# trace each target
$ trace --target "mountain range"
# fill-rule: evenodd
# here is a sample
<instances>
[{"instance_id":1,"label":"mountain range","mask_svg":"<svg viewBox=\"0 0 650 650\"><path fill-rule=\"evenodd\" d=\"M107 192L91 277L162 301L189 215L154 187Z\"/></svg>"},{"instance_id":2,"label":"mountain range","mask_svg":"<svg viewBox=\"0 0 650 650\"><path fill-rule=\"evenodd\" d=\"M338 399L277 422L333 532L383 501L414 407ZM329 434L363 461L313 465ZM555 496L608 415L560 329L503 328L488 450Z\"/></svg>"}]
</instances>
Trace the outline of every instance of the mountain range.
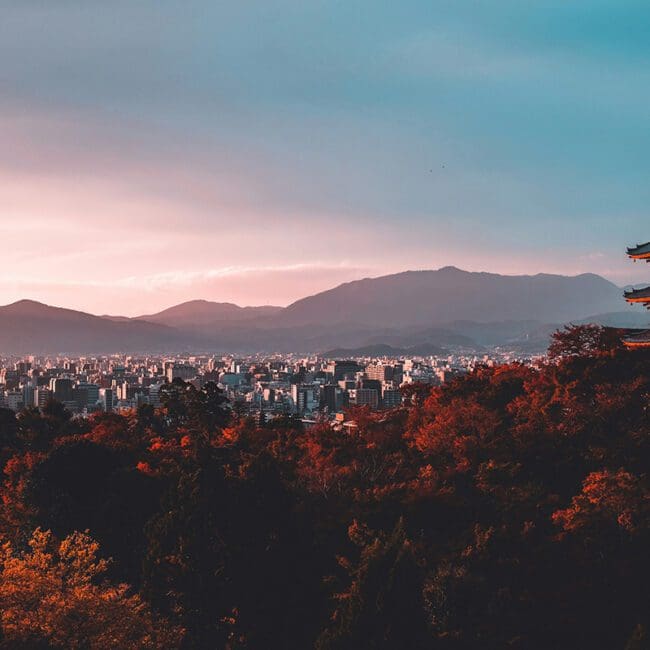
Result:
<instances>
[{"instance_id":1,"label":"mountain range","mask_svg":"<svg viewBox=\"0 0 650 650\"><path fill-rule=\"evenodd\" d=\"M531 350L544 349L551 331L568 322L595 322L613 326L644 327L648 321L646 313L623 309L622 289L596 274L569 276L544 274L511 276L463 271L453 266L433 271L412 271L349 282L285 306L240 307L232 303L192 300L157 313L134 317L98 316L24 300L0 308L0 355L35 353L180 352L184 351L227 352L276 351L315 352L333 348L354 348L383 345L399 350L465 347L479 349L484 346L507 345Z\"/></svg>"},{"instance_id":2,"label":"mountain range","mask_svg":"<svg viewBox=\"0 0 650 650\"><path fill-rule=\"evenodd\" d=\"M279 313L284 308L275 306L241 307L232 303L213 302L205 300L192 300L169 308L151 315L138 316L135 320L151 322L179 328L211 328L216 324L228 323L254 320L260 317L273 315Z\"/></svg>"},{"instance_id":3,"label":"mountain range","mask_svg":"<svg viewBox=\"0 0 650 650\"><path fill-rule=\"evenodd\" d=\"M322 355L329 359L345 359L363 357L372 357L376 358L380 357L421 356L427 356L440 355L445 353L445 349L431 344L424 343L415 346L403 348L394 347L387 344L372 344L355 348L337 348L323 352Z\"/></svg>"}]
</instances>

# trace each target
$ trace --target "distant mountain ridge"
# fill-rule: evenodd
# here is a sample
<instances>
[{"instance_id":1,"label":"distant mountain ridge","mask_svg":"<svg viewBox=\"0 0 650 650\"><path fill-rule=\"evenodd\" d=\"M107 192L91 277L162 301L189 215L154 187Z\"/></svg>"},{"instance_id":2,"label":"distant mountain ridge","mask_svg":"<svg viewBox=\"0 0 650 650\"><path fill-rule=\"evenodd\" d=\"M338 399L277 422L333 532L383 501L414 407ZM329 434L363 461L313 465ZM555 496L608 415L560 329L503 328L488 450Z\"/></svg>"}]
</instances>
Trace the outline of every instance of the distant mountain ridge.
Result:
<instances>
[{"instance_id":1,"label":"distant mountain ridge","mask_svg":"<svg viewBox=\"0 0 650 650\"><path fill-rule=\"evenodd\" d=\"M447 351L443 348L431 344L424 343L402 349L385 344L377 344L353 348L338 348L322 352L322 356L332 359L356 358L361 357L372 357L376 358L385 357L414 356L431 356L443 354Z\"/></svg>"},{"instance_id":2,"label":"distant mountain ridge","mask_svg":"<svg viewBox=\"0 0 650 650\"><path fill-rule=\"evenodd\" d=\"M455 267L445 267L435 271L412 271L349 282L327 291L296 301L276 316L279 322L295 325L315 323L354 323L381 322L388 326L423 325L439 324L460 320L484 322L512 320L535 320L543 322L561 322L621 308L621 290L614 284L595 274L584 274L572 277L544 274L529 276L511 276L463 271Z\"/></svg>"},{"instance_id":3,"label":"distant mountain ridge","mask_svg":"<svg viewBox=\"0 0 650 650\"><path fill-rule=\"evenodd\" d=\"M139 316L134 319L177 327L209 325L222 322L251 320L263 316L267 316L277 313L283 309L282 307L270 306L259 306L241 307L233 303L221 302L215 302L204 300L192 300L173 306L155 314Z\"/></svg>"},{"instance_id":4,"label":"distant mountain ridge","mask_svg":"<svg viewBox=\"0 0 650 650\"><path fill-rule=\"evenodd\" d=\"M106 353L124 351L161 351L175 347L195 344L186 335L163 325L133 320L117 321L73 310L49 306L35 301L23 300L0 308L0 354L87 353Z\"/></svg>"},{"instance_id":5,"label":"distant mountain ridge","mask_svg":"<svg viewBox=\"0 0 650 650\"><path fill-rule=\"evenodd\" d=\"M0 308L0 354L57 353L199 351L229 352L278 351L316 352L320 350L385 345L401 350L411 350L415 346L434 346L438 348L520 345L526 349L542 349L553 329L569 322L629 323L641 327L650 320L645 312L623 311L622 290L598 275L586 274L571 277L545 274L518 276L468 272L451 266L434 271L411 271L350 282L294 302L286 308L272 306L240 307L232 303L192 300L149 315L135 317L99 316L24 300Z\"/></svg>"}]
</instances>

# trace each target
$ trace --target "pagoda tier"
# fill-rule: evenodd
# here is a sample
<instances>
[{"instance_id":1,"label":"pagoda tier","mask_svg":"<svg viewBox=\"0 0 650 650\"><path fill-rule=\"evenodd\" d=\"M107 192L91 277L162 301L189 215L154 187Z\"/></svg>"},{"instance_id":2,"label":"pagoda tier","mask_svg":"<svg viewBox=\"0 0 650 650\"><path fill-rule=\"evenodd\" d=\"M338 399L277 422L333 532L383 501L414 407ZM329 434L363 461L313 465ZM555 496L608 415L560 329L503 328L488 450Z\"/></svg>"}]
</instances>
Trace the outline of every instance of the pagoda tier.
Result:
<instances>
[{"instance_id":1,"label":"pagoda tier","mask_svg":"<svg viewBox=\"0 0 650 650\"><path fill-rule=\"evenodd\" d=\"M623 338L623 342L626 347L631 348L650 348L650 329L642 332L630 335Z\"/></svg>"},{"instance_id":2,"label":"pagoda tier","mask_svg":"<svg viewBox=\"0 0 650 650\"><path fill-rule=\"evenodd\" d=\"M627 255L631 258L635 260L639 259L647 261L645 262L650 262L650 242L646 242L648 243L638 245L632 248L627 247Z\"/></svg>"},{"instance_id":3,"label":"pagoda tier","mask_svg":"<svg viewBox=\"0 0 650 650\"><path fill-rule=\"evenodd\" d=\"M650 309L650 287L646 287L641 289L636 289L624 292L624 296L625 300L629 303L639 303L643 304Z\"/></svg>"}]
</instances>

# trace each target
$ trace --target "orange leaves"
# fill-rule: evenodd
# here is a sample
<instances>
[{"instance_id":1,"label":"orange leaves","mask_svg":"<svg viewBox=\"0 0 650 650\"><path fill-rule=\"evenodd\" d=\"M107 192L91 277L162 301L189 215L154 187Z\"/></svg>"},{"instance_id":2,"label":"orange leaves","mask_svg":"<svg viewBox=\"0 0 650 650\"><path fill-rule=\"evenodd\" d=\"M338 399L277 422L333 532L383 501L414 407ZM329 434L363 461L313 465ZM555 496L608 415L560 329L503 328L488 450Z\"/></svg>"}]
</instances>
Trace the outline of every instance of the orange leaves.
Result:
<instances>
[{"instance_id":1,"label":"orange leaves","mask_svg":"<svg viewBox=\"0 0 650 650\"><path fill-rule=\"evenodd\" d=\"M367 525L359 522L355 518L348 528L348 538L357 546L362 547L370 543L374 537L374 534Z\"/></svg>"},{"instance_id":2,"label":"orange leaves","mask_svg":"<svg viewBox=\"0 0 650 650\"><path fill-rule=\"evenodd\" d=\"M598 528L604 525L616 525L630 533L635 532L638 526L648 526L648 515L650 515L650 492L647 485L639 478L621 468L615 472L604 470L590 473L584 481L581 493L573 497L570 507L554 512L552 520L563 528L565 532L575 532L587 528Z\"/></svg>"},{"instance_id":3,"label":"orange leaves","mask_svg":"<svg viewBox=\"0 0 650 650\"><path fill-rule=\"evenodd\" d=\"M56 541L51 532L37 529L29 540L30 551L18 554L7 541L0 550L0 622L4 639L10 644L36 644L40 642L67 648L173 648L179 646L182 636L180 630L154 617L138 595L130 595L127 585L112 585L101 580L108 566L107 561L98 557L99 545L85 533L73 533L60 542Z\"/></svg>"},{"instance_id":4,"label":"orange leaves","mask_svg":"<svg viewBox=\"0 0 650 650\"><path fill-rule=\"evenodd\" d=\"M162 437L152 438L148 451L155 452L174 447L174 441L165 441Z\"/></svg>"},{"instance_id":5,"label":"orange leaves","mask_svg":"<svg viewBox=\"0 0 650 650\"><path fill-rule=\"evenodd\" d=\"M226 444L232 444L236 443L239 439L241 433L239 427L227 427L223 429L222 434L223 439Z\"/></svg>"},{"instance_id":6,"label":"orange leaves","mask_svg":"<svg viewBox=\"0 0 650 650\"><path fill-rule=\"evenodd\" d=\"M34 516L34 508L25 497L30 476L35 467L45 459L46 454L38 452L29 452L22 454L17 454L8 460L4 469L5 479L1 488L2 506L1 519L4 530L16 532L23 527L29 525Z\"/></svg>"},{"instance_id":7,"label":"orange leaves","mask_svg":"<svg viewBox=\"0 0 650 650\"><path fill-rule=\"evenodd\" d=\"M137 441L134 435L129 429L129 421L127 417L114 413L102 413L93 416L90 421L91 431L85 436L94 442L112 447L128 447L134 445Z\"/></svg>"},{"instance_id":8,"label":"orange leaves","mask_svg":"<svg viewBox=\"0 0 650 650\"><path fill-rule=\"evenodd\" d=\"M449 404L441 407L434 414L432 419L418 430L415 436L415 443L419 451L437 458L437 463L446 458L452 462L458 472L468 472L473 465L474 451L478 446L488 443L498 431L501 420L500 414L473 401L455 399Z\"/></svg>"},{"instance_id":9,"label":"orange leaves","mask_svg":"<svg viewBox=\"0 0 650 650\"><path fill-rule=\"evenodd\" d=\"M139 461L136 466L136 469L140 472L148 476L156 476L156 471L152 468L148 462Z\"/></svg>"},{"instance_id":10,"label":"orange leaves","mask_svg":"<svg viewBox=\"0 0 650 650\"><path fill-rule=\"evenodd\" d=\"M374 502L379 503L394 495L404 492L408 482L417 470L408 457L408 448L404 433L404 414L394 410L390 413L374 414L367 412L357 422L358 428L352 433L331 428L328 423L319 424L294 439L295 456L289 456L294 464L299 481L310 490L326 496L330 494L346 495L351 506L354 501Z\"/></svg>"},{"instance_id":11,"label":"orange leaves","mask_svg":"<svg viewBox=\"0 0 650 650\"><path fill-rule=\"evenodd\" d=\"M309 436L300 441L302 455L297 465L298 474L305 482L309 488L326 495L332 492L340 492L348 478L354 474L356 469L356 461L352 458L344 460L342 447L333 443L335 439L319 438Z\"/></svg>"},{"instance_id":12,"label":"orange leaves","mask_svg":"<svg viewBox=\"0 0 650 650\"><path fill-rule=\"evenodd\" d=\"M495 532L495 527L484 527L478 524L475 524L473 534L474 539L472 544L468 545L461 554L462 557L466 558L471 556L480 554L485 552Z\"/></svg>"},{"instance_id":13,"label":"orange leaves","mask_svg":"<svg viewBox=\"0 0 650 650\"><path fill-rule=\"evenodd\" d=\"M435 496L439 498L443 496L449 496L451 490L442 486L439 473L430 463L419 468L417 474L407 483L408 494L412 500L423 499L428 499Z\"/></svg>"}]
</instances>

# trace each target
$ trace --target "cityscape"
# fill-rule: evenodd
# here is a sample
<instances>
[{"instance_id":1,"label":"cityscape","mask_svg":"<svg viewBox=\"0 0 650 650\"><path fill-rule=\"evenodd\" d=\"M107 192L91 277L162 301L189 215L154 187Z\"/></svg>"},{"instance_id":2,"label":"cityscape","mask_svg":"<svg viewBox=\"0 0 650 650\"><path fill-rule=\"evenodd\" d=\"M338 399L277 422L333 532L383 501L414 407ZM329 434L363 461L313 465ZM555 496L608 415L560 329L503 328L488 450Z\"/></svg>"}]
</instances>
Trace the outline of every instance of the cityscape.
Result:
<instances>
[{"instance_id":1,"label":"cityscape","mask_svg":"<svg viewBox=\"0 0 650 650\"><path fill-rule=\"evenodd\" d=\"M650 3L645 0L399 0L0 0L0 650L650 650Z\"/></svg>"},{"instance_id":2,"label":"cityscape","mask_svg":"<svg viewBox=\"0 0 650 650\"><path fill-rule=\"evenodd\" d=\"M334 426L343 425L349 407L368 407L373 411L400 407L405 399L403 388L414 385L434 387L481 366L492 367L501 363L517 362L531 365L537 357L501 352L479 356L466 352L437 357L329 359L277 355L273 356L258 355L250 357L212 356L142 357L117 355L100 357L30 357L22 359L0 359L0 406L16 412L31 408L43 409L50 401L59 402L74 415L84 417L100 412L125 412L147 404L157 408L161 407L160 390L177 379L189 383L199 390L209 382L215 382L238 412L265 422L277 417L296 416L307 426L325 418Z\"/></svg>"}]
</instances>

